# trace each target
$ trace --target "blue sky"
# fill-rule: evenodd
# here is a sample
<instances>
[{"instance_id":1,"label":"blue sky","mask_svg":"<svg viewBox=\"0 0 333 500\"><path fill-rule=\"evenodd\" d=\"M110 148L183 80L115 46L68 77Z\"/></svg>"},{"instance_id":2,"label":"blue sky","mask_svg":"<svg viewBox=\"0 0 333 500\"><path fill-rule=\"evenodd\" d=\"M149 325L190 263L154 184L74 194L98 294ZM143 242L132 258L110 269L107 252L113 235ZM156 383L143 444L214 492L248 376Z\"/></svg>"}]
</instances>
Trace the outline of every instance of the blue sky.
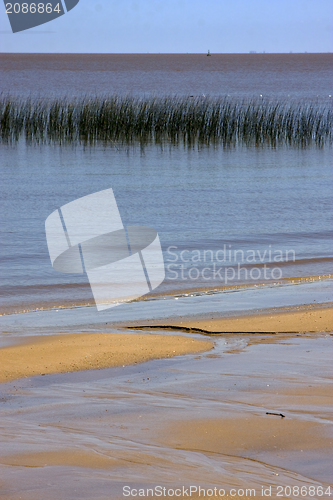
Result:
<instances>
[{"instance_id":1,"label":"blue sky","mask_svg":"<svg viewBox=\"0 0 333 500\"><path fill-rule=\"evenodd\" d=\"M80 0L79 4L65 15L39 27L23 32L12 34L4 5L0 3L0 36L1 52L29 52L138 53L184 53L188 52L199 53L206 52L209 48L212 53L247 53L251 51L264 52L332 52L333 13L332 0L163 0Z\"/></svg>"}]
</instances>

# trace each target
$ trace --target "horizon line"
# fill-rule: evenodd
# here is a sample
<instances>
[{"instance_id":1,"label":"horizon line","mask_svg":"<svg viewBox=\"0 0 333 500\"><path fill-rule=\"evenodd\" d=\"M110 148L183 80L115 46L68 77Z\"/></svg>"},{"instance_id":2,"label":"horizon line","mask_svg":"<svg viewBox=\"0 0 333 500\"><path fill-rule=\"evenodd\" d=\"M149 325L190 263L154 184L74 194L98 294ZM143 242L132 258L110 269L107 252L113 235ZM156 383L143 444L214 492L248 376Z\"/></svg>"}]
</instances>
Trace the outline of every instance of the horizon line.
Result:
<instances>
[{"instance_id":1,"label":"horizon line","mask_svg":"<svg viewBox=\"0 0 333 500\"><path fill-rule=\"evenodd\" d=\"M204 52L22 52L16 52L12 51L10 52L0 51L0 55L19 54L41 55L45 54L54 55L207 55L208 51ZM245 52L211 52L209 48L210 56L215 55L284 55L307 55L311 54L312 55L333 54L333 52L329 51L325 52L314 52L308 51L296 52L292 51L284 52L251 51Z\"/></svg>"}]
</instances>

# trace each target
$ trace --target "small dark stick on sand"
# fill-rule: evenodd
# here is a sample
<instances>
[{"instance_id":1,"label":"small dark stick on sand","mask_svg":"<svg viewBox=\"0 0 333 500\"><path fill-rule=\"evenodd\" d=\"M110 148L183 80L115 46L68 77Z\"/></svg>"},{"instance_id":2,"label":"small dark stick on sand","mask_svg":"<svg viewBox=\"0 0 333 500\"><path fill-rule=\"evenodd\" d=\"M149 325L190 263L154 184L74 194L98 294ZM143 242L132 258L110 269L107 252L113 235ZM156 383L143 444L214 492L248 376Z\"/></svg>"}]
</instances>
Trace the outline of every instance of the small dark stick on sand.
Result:
<instances>
[{"instance_id":1,"label":"small dark stick on sand","mask_svg":"<svg viewBox=\"0 0 333 500\"><path fill-rule=\"evenodd\" d=\"M267 415L271 415L280 416L283 418L285 418L285 417L282 413L278 413L266 412Z\"/></svg>"}]
</instances>

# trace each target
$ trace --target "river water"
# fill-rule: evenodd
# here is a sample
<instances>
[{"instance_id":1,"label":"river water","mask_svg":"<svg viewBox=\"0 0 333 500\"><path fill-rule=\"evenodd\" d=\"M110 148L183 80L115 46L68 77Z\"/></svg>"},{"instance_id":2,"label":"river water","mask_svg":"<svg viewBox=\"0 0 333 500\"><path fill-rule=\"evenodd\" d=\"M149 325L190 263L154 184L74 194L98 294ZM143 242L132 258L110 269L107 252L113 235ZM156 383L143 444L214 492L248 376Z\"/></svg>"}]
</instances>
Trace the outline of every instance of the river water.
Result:
<instances>
[{"instance_id":1,"label":"river water","mask_svg":"<svg viewBox=\"0 0 333 500\"><path fill-rule=\"evenodd\" d=\"M332 156L330 147L236 147L108 144L85 145L29 144L22 140L14 144L1 144L1 300L2 346L25 335L112 330L112 322L208 313L236 314L269 308L329 302L332 297L331 274L332 248ZM310 399L293 399L303 385L323 388L329 382L330 336L310 338L252 343L248 337L215 338L215 359L208 354L148 363L144 365L97 373L43 377L8 384L1 389L4 405L1 434L7 454L60 452L32 466L2 461L1 472L3 492L9 498L101 498L121 496L121 485L179 484L180 480L239 486L299 485L329 482L327 449L290 450L282 446L279 454L252 449L241 456L230 456L226 451L186 450L164 444L162 439L172 422L205 416L211 418L246 415L249 419L261 418L262 411L284 408L292 419L331 428L325 395L312 404ZM114 94L146 96L157 95L229 95L236 99L264 97L289 101L330 103L332 93L332 57L328 54L276 55L262 54L234 55L93 55L1 54L0 59L1 91L17 96L52 97ZM45 237L45 219L56 209L77 198L112 187L124 225L155 227L160 237L167 277L160 287L142 300L97 313L86 274L61 274L52 269ZM88 453L90 466L80 457L77 464L66 463L66 453ZM276 385L274 397L269 389L272 379ZM102 461L93 466L96 453Z\"/></svg>"}]
</instances>

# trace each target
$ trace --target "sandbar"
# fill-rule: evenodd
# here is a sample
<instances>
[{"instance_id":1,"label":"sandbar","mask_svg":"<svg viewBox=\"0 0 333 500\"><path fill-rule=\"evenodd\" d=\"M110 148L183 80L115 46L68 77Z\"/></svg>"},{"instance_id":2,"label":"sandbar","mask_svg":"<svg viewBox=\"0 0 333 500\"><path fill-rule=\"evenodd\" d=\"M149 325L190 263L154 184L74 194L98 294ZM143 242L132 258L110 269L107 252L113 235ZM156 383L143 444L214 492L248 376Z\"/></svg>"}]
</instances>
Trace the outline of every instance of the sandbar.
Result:
<instances>
[{"instance_id":1,"label":"sandbar","mask_svg":"<svg viewBox=\"0 0 333 500\"><path fill-rule=\"evenodd\" d=\"M212 342L205 340L200 340L178 335L107 333L78 333L73 334L31 337L22 344L4 347L0 349L0 382L7 382L25 377L58 373L73 372L84 370L99 369L141 363L153 359L168 358L179 355L202 352L213 348Z\"/></svg>"},{"instance_id":2,"label":"sandbar","mask_svg":"<svg viewBox=\"0 0 333 500\"><path fill-rule=\"evenodd\" d=\"M135 328L163 328L178 329L209 334L232 333L304 333L333 332L333 307L327 305L320 307L306 305L288 311L284 308L262 312L258 314L247 314L238 316L226 317L186 317L161 321L151 321L147 322L143 325L136 325Z\"/></svg>"}]
</instances>

